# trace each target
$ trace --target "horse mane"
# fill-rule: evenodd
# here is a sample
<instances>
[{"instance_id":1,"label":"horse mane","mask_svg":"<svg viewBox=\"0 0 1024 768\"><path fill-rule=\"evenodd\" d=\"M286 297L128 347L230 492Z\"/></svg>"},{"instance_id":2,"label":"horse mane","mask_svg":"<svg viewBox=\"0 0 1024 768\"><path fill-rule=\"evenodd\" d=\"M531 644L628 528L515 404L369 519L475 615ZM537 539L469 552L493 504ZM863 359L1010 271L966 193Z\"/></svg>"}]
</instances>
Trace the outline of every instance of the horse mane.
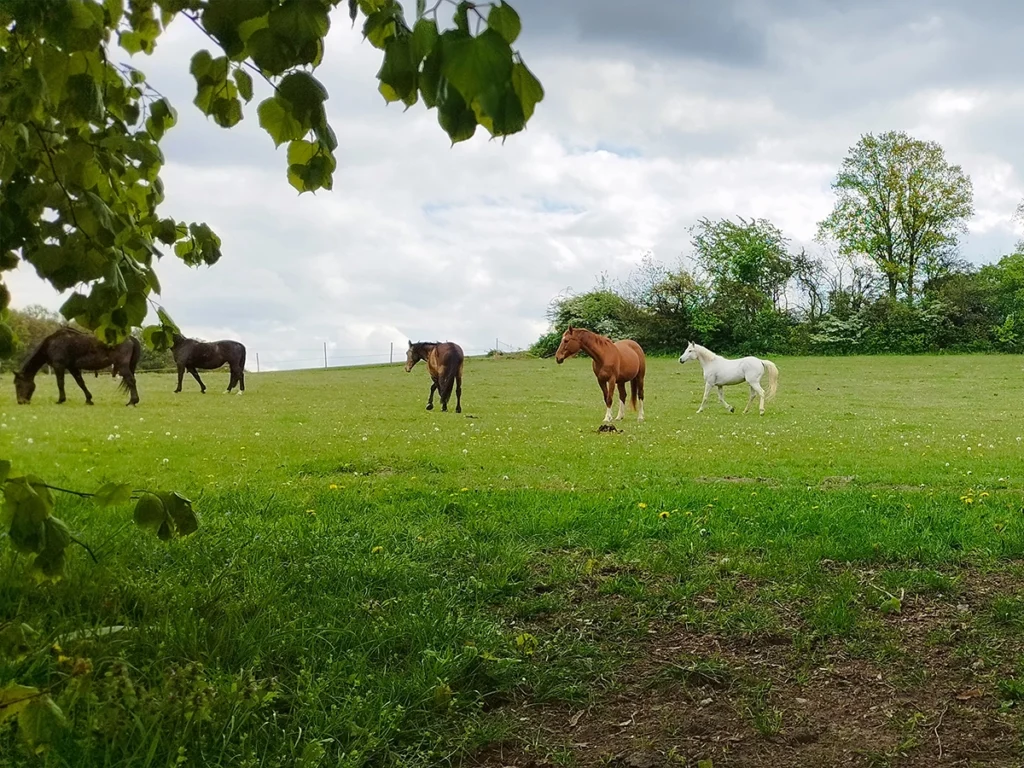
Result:
<instances>
[{"instance_id":1,"label":"horse mane","mask_svg":"<svg viewBox=\"0 0 1024 768\"><path fill-rule=\"evenodd\" d=\"M712 360L721 358L721 356L707 348L697 343L691 342L691 343L696 350L699 358L706 360Z\"/></svg>"}]
</instances>

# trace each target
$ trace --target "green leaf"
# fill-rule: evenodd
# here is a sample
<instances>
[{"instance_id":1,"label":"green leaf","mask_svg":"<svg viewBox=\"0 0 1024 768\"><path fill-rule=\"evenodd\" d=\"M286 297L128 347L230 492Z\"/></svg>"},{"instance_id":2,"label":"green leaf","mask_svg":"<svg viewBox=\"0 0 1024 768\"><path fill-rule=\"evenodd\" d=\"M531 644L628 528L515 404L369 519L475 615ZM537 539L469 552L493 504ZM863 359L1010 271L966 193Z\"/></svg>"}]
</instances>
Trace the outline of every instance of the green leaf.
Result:
<instances>
[{"instance_id":1,"label":"green leaf","mask_svg":"<svg viewBox=\"0 0 1024 768\"><path fill-rule=\"evenodd\" d=\"M66 107L72 116L88 121L100 121L103 117L103 100L101 87L95 78L88 74L76 74L68 77L66 84L66 95L62 107Z\"/></svg>"},{"instance_id":2,"label":"green leaf","mask_svg":"<svg viewBox=\"0 0 1024 768\"><path fill-rule=\"evenodd\" d=\"M260 125L269 133L277 147L286 142L303 138L308 131L292 114L292 106L289 101L273 96L260 103L257 110Z\"/></svg>"},{"instance_id":3,"label":"green leaf","mask_svg":"<svg viewBox=\"0 0 1024 768\"><path fill-rule=\"evenodd\" d=\"M14 621L0 626L0 659L5 659L14 662L19 662L25 658L32 649L33 645L33 640L38 634L30 625ZM3 719L2 706L0 703L0 723ZM0 691L0 700L4 692Z\"/></svg>"},{"instance_id":4,"label":"green leaf","mask_svg":"<svg viewBox=\"0 0 1024 768\"><path fill-rule=\"evenodd\" d=\"M902 605L900 599L892 596L880 603L879 608L880 612L884 614L897 613L901 613Z\"/></svg>"},{"instance_id":5,"label":"green leaf","mask_svg":"<svg viewBox=\"0 0 1024 768\"><path fill-rule=\"evenodd\" d=\"M208 0L202 14L202 26L219 42L227 55L233 59L241 58L245 52L245 43L241 28L244 22L267 15L273 4L268 0Z\"/></svg>"},{"instance_id":6,"label":"green leaf","mask_svg":"<svg viewBox=\"0 0 1024 768\"><path fill-rule=\"evenodd\" d=\"M190 72L198 82L202 82L208 75L213 65L213 58L207 50L203 49L195 53L191 59Z\"/></svg>"},{"instance_id":7,"label":"green leaf","mask_svg":"<svg viewBox=\"0 0 1024 768\"><path fill-rule=\"evenodd\" d=\"M544 97L544 91L541 84L529 69L521 62L515 62L512 68L511 79L514 90L520 101L525 121L532 117L536 106Z\"/></svg>"},{"instance_id":8,"label":"green leaf","mask_svg":"<svg viewBox=\"0 0 1024 768\"><path fill-rule=\"evenodd\" d=\"M380 91L387 101L392 102L406 99L410 94L416 92L417 84L417 63L413 59L413 44L411 36L405 35L392 38L387 44L383 62L377 76L381 83Z\"/></svg>"},{"instance_id":9,"label":"green leaf","mask_svg":"<svg viewBox=\"0 0 1024 768\"><path fill-rule=\"evenodd\" d=\"M269 27L279 38L289 41L295 48L301 49L318 40L322 40L328 33L330 24L327 5L319 0L288 0L270 11Z\"/></svg>"},{"instance_id":10,"label":"green leaf","mask_svg":"<svg viewBox=\"0 0 1024 768\"><path fill-rule=\"evenodd\" d=\"M447 31L441 38L443 56L442 73L459 92L468 105L488 90L509 80L512 73L512 52L507 42L496 31L488 29L477 37L470 37Z\"/></svg>"},{"instance_id":11,"label":"green leaf","mask_svg":"<svg viewBox=\"0 0 1024 768\"><path fill-rule=\"evenodd\" d=\"M417 66L434 50L440 40L436 19L419 18L414 26L412 36L412 54Z\"/></svg>"},{"instance_id":12,"label":"green leaf","mask_svg":"<svg viewBox=\"0 0 1024 768\"><path fill-rule=\"evenodd\" d=\"M0 723L19 715L29 703L42 694L38 688L11 683L0 689Z\"/></svg>"},{"instance_id":13,"label":"green leaf","mask_svg":"<svg viewBox=\"0 0 1024 768\"><path fill-rule=\"evenodd\" d=\"M323 103L328 97L328 92L318 80L306 72L295 72L284 77L278 85L278 97L290 103L291 107L290 111L293 117L298 120L306 131L310 130L315 116L323 112Z\"/></svg>"},{"instance_id":14,"label":"green leaf","mask_svg":"<svg viewBox=\"0 0 1024 768\"><path fill-rule=\"evenodd\" d=\"M247 103L251 101L253 97L253 82L251 76L245 71L241 69L235 69L233 74L239 93Z\"/></svg>"},{"instance_id":15,"label":"green leaf","mask_svg":"<svg viewBox=\"0 0 1024 768\"><path fill-rule=\"evenodd\" d=\"M439 123L449 136L453 144L458 142L467 140L475 134L477 123L476 115L454 88L447 87L444 99L437 107Z\"/></svg>"},{"instance_id":16,"label":"green leaf","mask_svg":"<svg viewBox=\"0 0 1024 768\"><path fill-rule=\"evenodd\" d=\"M502 1L492 6L487 19L488 27L498 33L510 45L515 42L521 31L521 21L519 15L513 8Z\"/></svg>"},{"instance_id":17,"label":"green leaf","mask_svg":"<svg viewBox=\"0 0 1024 768\"><path fill-rule=\"evenodd\" d=\"M119 484L108 482L101 486L98 490L94 492L93 499L96 504L102 508L122 504L130 500L133 492L133 488L131 484Z\"/></svg>"},{"instance_id":18,"label":"green leaf","mask_svg":"<svg viewBox=\"0 0 1024 768\"><path fill-rule=\"evenodd\" d=\"M159 496L147 493L142 495L136 504L133 514L134 523L144 529L156 531L167 522L167 514L163 502Z\"/></svg>"},{"instance_id":19,"label":"green leaf","mask_svg":"<svg viewBox=\"0 0 1024 768\"><path fill-rule=\"evenodd\" d=\"M28 702L20 711L18 715L18 730L21 737L33 751L39 753L48 745L55 741L66 724L66 720L61 710L49 695L37 695Z\"/></svg>"},{"instance_id":20,"label":"green leaf","mask_svg":"<svg viewBox=\"0 0 1024 768\"><path fill-rule=\"evenodd\" d=\"M175 492L159 494L165 508L176 529L178 535L185 536L195 532L199 527L197 518L191 505L191 501Z\"/></svg>"}]
</instances>

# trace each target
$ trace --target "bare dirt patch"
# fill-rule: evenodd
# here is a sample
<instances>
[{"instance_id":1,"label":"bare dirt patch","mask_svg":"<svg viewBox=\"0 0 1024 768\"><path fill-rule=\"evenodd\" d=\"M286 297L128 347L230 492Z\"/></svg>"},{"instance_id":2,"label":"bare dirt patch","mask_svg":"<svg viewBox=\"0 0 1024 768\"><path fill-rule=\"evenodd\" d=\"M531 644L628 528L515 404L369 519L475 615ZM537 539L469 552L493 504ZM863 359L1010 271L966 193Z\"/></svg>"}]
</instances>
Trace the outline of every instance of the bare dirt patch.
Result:
<instances>
[{"instance_id":1,"label":"bare dirt patch","mask_svg":"<svg viewBox=\"0 0 1024 768\"><path fill-rule=\"evenodd\" d=\"M971 615L1000 595L1013 595L1017 581L1002 574L965 578L962 591L950 603L922 595L905 599L900 612L884 619L898 652L866 658L841 642L793 643L796 636L738 637L699 634L673 626L660 626L587 708L523 702L507 710L521 726L519 743L492 746L472 764L485 768L537 768L550 765L617 766L632 768L709 765L722 767L841 766L1007 766L1024 766L1020 735L1024 721L1015 708L1001 708L995 682L1002 674L1011 674L1022 650L1019 638L1000 642L995 663L970 656Z\"/></svg>"}]
</instances>

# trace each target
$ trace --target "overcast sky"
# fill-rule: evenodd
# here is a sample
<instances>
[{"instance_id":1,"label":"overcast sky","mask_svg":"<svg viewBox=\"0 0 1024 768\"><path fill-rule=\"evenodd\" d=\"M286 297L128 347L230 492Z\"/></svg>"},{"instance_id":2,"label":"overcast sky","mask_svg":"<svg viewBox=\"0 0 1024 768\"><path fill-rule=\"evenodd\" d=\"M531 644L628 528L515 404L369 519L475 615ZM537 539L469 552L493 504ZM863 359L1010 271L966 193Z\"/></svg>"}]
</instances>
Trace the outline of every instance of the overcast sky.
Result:
<instances>
[{"instance_id":1,"label":"overcast sky","mask_svg":"<svg viewBox=\"0 0 1024 768\"><path fill-rule=\"evenodd\" d=\"M502 343L525 347L546 329L545 308L561 290L588 290L600 273L624 278L647 250L671 268L690 250L688 229L699 217L767 217L811 251L817 222L832 208L831 182L846 152L863 133L903 129L918 138L936 140L973 179L977 212L961 254L975 263L997 260L1019 237L1011 216L1024 195L1024 45L1024 4L1014 0L631 0L512 0L524 23L518 48L547 91L527 131L497 143L481 129L472 141L451 148L432 111L386 106L375 87L380 55L336 12L319 76L329 90L328 114L340 141L334 191L298 196L285 181L285 155L257 125L254 100L242 125L224 131L195 110L188 59L209 41L179 18L151 56L132 60L179 109L179 123L165 139L166 216L208 222L223 237L223 259L215 267L189 270L169 255L159 265L164 304L188 336L241 339L266 369L316 365L327 341L332 364L385 361L392 341L401 357L407 340L452 339L473 354ZM34 274L22 269L13 278L14 306L62 302Z\"/></svg>"}]
</instances>

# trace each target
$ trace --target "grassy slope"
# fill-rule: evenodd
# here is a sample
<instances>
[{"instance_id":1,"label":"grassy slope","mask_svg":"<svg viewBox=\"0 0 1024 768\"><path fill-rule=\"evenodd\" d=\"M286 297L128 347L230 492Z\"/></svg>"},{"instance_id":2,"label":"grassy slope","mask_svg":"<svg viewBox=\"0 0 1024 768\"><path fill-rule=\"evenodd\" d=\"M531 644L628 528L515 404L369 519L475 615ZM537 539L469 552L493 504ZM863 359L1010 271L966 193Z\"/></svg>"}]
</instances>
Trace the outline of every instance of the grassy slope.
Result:
<instances>
[{"instance_id":1,"label":"grassy slope","mask_svg":"<svg viewBox=\"0 0 1024 768\"><path fill-rule=\"evenodd\" d=\"M83 502L62 499L61 514L100 554L98 567L78 551L69 579L56 587L35 587L22 581L6 547L1 554L0 621L16 616L41 631L40 647L80 625L131 627L102 641L65 643L66 661L45 650L0 667L0 680L57 684L75 727L51 756L80 764L163 765L177 757L210 765L263 765L326 753L332 765L433 763L515 735L514 706L524 702L593 701L651 628L680 625L708 635L786 636L797 649L835 638L863 657L899 651L878 609L890 593L955 594L961 568L1003 571L1024 549L1021 513L1021 361L1011 357L863 358L780 360L780 395L763 418L727 414L715 403L699 417L700 368L653 359L648 375L645 425L628 414L621 434L596 434L603 409L588 361L468 361L462 415L424 412L427 374L393 367L251 375L245 397L221 396L226 372L206 376L211 393L201 397L192 383L174 396L172 376L141 377L142 407L127 410L109 379L88 380L98 404L86 409L69 387L70 403L57 409L52 379L42 379L33 406L18 408L9 389L0 394L0 444L17 466L59 485L87 489L110 479L179 490L197 501L203 528L188 540L165 545L132 529L127 508L98 512ZM1007 647L983 683L1012 701L1014 649ZM1012 596L1002 596L986 638L1024 625L1024 612ZM94 672L64 684L77 657L89 658ZM729 400L742 407L746 394L734 387Z\"/></svg>"}]
</instances>

